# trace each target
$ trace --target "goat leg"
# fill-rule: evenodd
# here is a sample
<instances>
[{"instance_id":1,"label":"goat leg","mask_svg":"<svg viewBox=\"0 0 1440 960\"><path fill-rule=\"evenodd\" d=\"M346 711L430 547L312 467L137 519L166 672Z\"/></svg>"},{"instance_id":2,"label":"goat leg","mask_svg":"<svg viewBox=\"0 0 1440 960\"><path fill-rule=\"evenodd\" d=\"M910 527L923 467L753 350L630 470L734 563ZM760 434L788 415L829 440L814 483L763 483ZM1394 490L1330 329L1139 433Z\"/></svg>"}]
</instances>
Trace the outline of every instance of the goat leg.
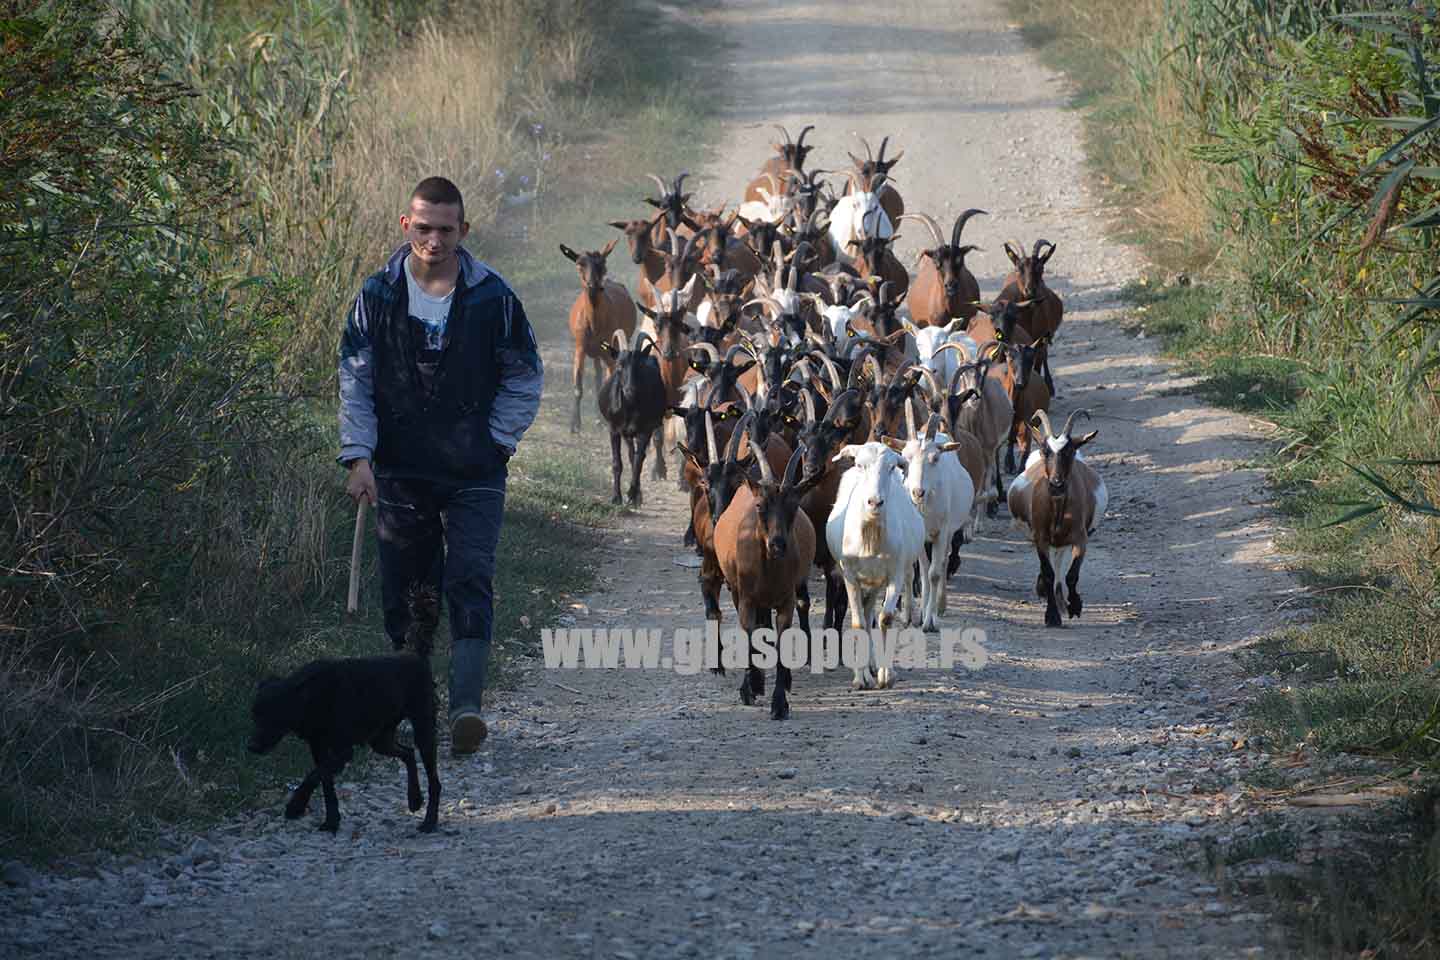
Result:
<instances>
[{"instance_id":1,"label":"goat leg","mask_svg":"<svg viewBox=\"0 0 1440 960\"><path fill-rule=\"evenodd\" d=\"M652 473L652 479L663 480L667 478L667 472L664 445L664 428L663 424L653 432L653 442L655 457ZM644 457L642 451L641 463Z\"/></svg>"},{"instance_id":2,"label":"goat leg","mask_svg":"<svg viewBox=\"0 0 1440 960\"><path fill-rule=\"evenodd\" d=\"M647 438L643 436L629 438L631 466L631 482L628 494L628 505L633 508L639 508L642 502L641 479L648 447Z\"/></svg>"},{"instance_id":3,"label":"goat leg","mask_svg":"<svg viewBox=\"0 0 1440 960\"><path fill-rule=\"evenodd\" d=\"M756 625L755 611L749 602L740 597L732 597L736 601L738 621L745 638L746 661L745 668L740 671L741 677L739 690L741 703L748 706L754 705L757 693L752 686L752 677L754 670L749 638Z\"/></svg>"},{"instance_id":4,"label":"goat leg","mask_svg":"<svg viewBox=\"0 0 1440 960\"><path fill-rule=\"evenodd\" d=\"M351 755L351 749L343 752L333 754L320 765L319 770L325 805L325 818L320 827L323 832L337 833L340 821L339 805L334 783L334 779L347 763Z\"/></svg>"},{"instance_id":5,"label":"goat leg","mask_svg":"<svg viewBox=\"0 0 1440 960\"><path fill-rule=\"evenodd\" d=\"M752 642L750 646L750 689L757 697L763 696L765 687L765 675L763 669L754 665L754 647ZM770 608L760 607L754 610L756 626L772 628L773 622ZM748 637L751 631L746 631Z\"/></svg>"},{"instance_id":6,"label":"goat leg","mask_svg":"<svg viewBox=\"0 0 1440 960\"><path fill-rule=\"evenodd\" d=\"M571 427L571 434L579 434L581 429L581 411L583 392L583 379L585 355L582 347L577 344L573 361L573 409Z\"/></svg>"},{"instance_id":7,"label":"goat leg","mask_svg":"<svg viewBox=\"0 0 1440 960\"><path fill-rule=\"evenodd\" d=\"M964 528L956 530L951 539L946 571L946 579L953 577L959 570L961 565L960 548L965 543Z\"/></svg>"},{"instance_id":8,"label":"goat leg","mask_svg":"<svg viewBox=\"0 0 1440 960\"><path fill-rule=\"evenodd\" d=\"M1078 579L1085 552L1083 547L1077 546L1070 548L1074 551L1070 568L1065 579L1067 595L1067 611L1070 618L1076 618L1082 613L1083 605L1082 600L1078 593Z\"/></svg>"},{"instance_id":9,"label":"goat leg","mask_svg":"<svg viewBox=\"0 0 1440 960\"><path fill-rule=\"evenodd\" d=\"M1037 594L1046 601L1045 623L1047 627L1058 627L1063 626L1055 596L1055 572L1046 551L1037 545L1040 563L1040 572L1037 578Z\"/></svg>"},{"instance_id":10,"label":"goat leg","mask_svg":"<svg viewBox=\"0 0 1440 960\"><path fill-rule=\"evenodd\" d=\"M623 468L621 450L621 436L619 432L612 429L611 436L613 494L611 503L618 506L623 503L621 491L621 479Z\"/></svg>"},{"instance_id":11,"label":"goat leg","mask_svg":"<svg viewBox=\"0 0 1440 960\"><path fill-rule=\"evenodd\" d=\"M770 716L772 720L785 720L790 718L790 710L787 695L791 689L792 682L791 669L784 661L784 656L777 656L776 678L772 695ZM783 608L777 611L776 621L777 637L790 628L793 623L795 610L793 604L788 608ZM805 599L808 605L808 591Z\"/></svg>"}]
</instances>

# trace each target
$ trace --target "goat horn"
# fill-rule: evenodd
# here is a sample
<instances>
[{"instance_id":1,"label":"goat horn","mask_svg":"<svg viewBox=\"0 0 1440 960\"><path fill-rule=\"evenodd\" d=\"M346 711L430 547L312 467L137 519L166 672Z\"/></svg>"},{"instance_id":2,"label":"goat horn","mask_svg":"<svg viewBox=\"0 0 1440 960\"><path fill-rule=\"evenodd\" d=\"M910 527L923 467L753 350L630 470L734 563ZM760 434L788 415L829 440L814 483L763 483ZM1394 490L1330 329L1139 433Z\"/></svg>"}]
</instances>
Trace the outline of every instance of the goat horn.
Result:
<instances>
[{"instance_id":1,"label":"goat horn","mask_svg":"<svg viewBox=\"0 0 1440 960\"><path fill-rule=\"evenodd\" d=\"M649 172L646 176L655 181L659 190L659 196L662 200L669 193L669 189L666 185L662 178L655 174Z\"/></svg>"},{"instance_id":2,"label":"goat horn","mask_svg":"<svg viewBox=\"0 0 1440 960\"><path fill-rule=\"evenodd\" d=\"M945 242L938 224L933 217L923 213L905 213L898 217L898 221L912 220L924 224L930 231L937 246L944 246Z\"/></svg>"},{"instance_id":3,"label":"goat horn","mask_svg":"<svg viewBox=\"0 0 1440 960\"><path fill-rule=\"evenodd\" d=\"M1031 419L1033 420L1038 419L1041 421L1047 437L1053 437L1058 436L1054 431L1046 411L1042 409L1035 412Z\"/></svg>"},{"instance_id":4,"label":"goat horn","mask_svg":"<svg viewBox=\"0 0 1440 960\"><path fill-rule=\"evenodd\" d=\"M747 346L738 342L731 345L724 356L723 361L724 365L733 363L734 358L737 353L747 352Z\"/></svg>"},{"instance_id":5,"label":"goat horn","mask_svg":"<svg viewBox=\"0 0 1440 960\"><path fill-rule=\"evenodd\" d=\"M792 454L787 464L781 487L789 489L794 487L799 479L807 447L801 442Z\"/></svg>"},{"instance_id":6,"label":"goat horn","mask_svg":"<svg viewBox=\"0 0 1440 960\"><path fill-rule=\"evenodd\" d=\"M806 126L802 129L801 133L796 141L797 148L803 146L806 135L815 128L814 123Z\"/></svg>"},{"instance_id":7,"label":"goat horn","mask_svg":"<svg viewBox=\"0 0 1440 960\"><path fill-rule=\"evenodd\" d=\"M642 330L635 333L633 349L636 352L640 352L643 348L644 342L647 341L653 345L658 349L658 344L648 332Z\"/></svg>"},{"instance_id":8,"label":"goat horn","mask_svg":"<svg viewBox=\"0 0 1440 960\"><path fill-rule=\"evenodd\" d=\"M924 439L926 443L933 443L940 424L941 418L938 412L932 412L926 427Z\"/></svg>"},{"instance_id":9,"label":"goat horn","mask_svg":"<svg viewBox=\"0 0 1440 960\"><path fill-rule=\"evenodd\" d=\"M741 382L737 381L734 386L736 390L740 395L747 411L753 410L754 403L752 394Z\"/></svg>"},{"instance_id":10,"label":"goat horn","mask_svg":"<svg viewBox=\"0 0 1440 960\"><path fill-rule=\"evenodd\" d=\"M690 175L688 171L682 171L677 177L674 182L673 191L677 196L681 194L683 181Z\"/></svg>"},{"instance_id":11,"label":"goat horn","mask_svg":"<svg viewBox=\"0 0 1440 960\"><path fill-rule=\"evenodd\" d=\"M812 424L816 421L817 417L816 410L813 397L810 390L802 387L801 392L801 397L805 412L807 423Z\"/></svg>"},{"instance_id":12,"label":"goat horn","mask_svg":"<svg viewBox=\"0 0 1440 960\"><path fill-rule=\"evenodd\" d=\"M816 357L825 369L830 379L832 389L839 389L843 383L838 368L827 354L822 350L812 350L810 355Z\"/></svg>"},{"instance_id":13,"label":"goat horn","mask_svg":"<svg viewBox=\"0 0 1440 960\"><path fill-rule=\"evenodd\" d=\"M725 455L725 459L730 462L737 462L740 444L745 435L749 424L753 422L755 416L754 412L747 409L730 437Z\"/></svg>"},{"instance_id":14,"label":"goat horn","mask_svg":"<svg viewBox=\"0 0 1440 960\"><path fill-rule=\"evenodd\" d=\"M791 138L786 129L782 125L776 124L771 124L774 128L781 132L784 142L788 146L793 145Z\"/></svg>"},{"instance_id":15,"label":"goat horn","mask_svg":"<svg viewBox=\"0 0 1440 960\"><path fill-rule=\"evenodd\" d=\"M957 341L951 341L943 344L934 351L931 355L932 362L941 352L948 350L952 350L958 353L967 361L971 359L964 349L964 343Z\"/></svg>"},{"instance_id":16,"label":"goat horn","mask_svg":"<svg viewBox=\"0 0 1440 960\"><path fill-rule=\"evenodd\" d=\"M1041 247L1050 243L1048 240L1040 239L1035 242L1031 258L1038 259L1040 255Z\"/></svg>"},{"instance_id":17,"label":"goat horn","mask_svg":"<svg viewBox=\"0 0 1440 960\"><path fill-rule=\"evenodd\" d=\"M883 383L883 370L873 351L866 354L865 361L864 360L867 371L873 366L873 376L875 385L878 386Z\"/></svg>"},{"instance_id":18,"label":"goat horn","mask_svg":"<svg viewBox=\"0 0 1440 960\"><path fill-rule=\"evenodd\" d=\"M618 348L620 352L624 352L629 349L628 345L626 332L622 329L616 329L611 338L618 340Z\"/></svg>"},{"instance_id":19,"label":"goat horn","mask_svg":"<svg viewBox=\"0 0 1440 960\"><path fill-rule=\"evenodd\" d=\"M700 350L708 355L713 362L719 363L721 359L718 350L713 344L706 342L701 342L688 345L686 349L691 350Z\"/></svg>"},{"instance_id":20,"label":"goat horn","mask_svg":"<svg viewBox=\"0 0 1440 960\"><path fill-rule=\"evenodd\" d=\"M917 432L913 404L908 396L903 401L907 434L907 439L913 439L917 437Z\"/></svg>"},{"instance_id":21,"label":"goat horn","mask_svg":"<svg viewBox=\"0 0 1440 960\"><path fill-rule=\"evenodd\" d=\"M960 247L960 240L963 229L968 220L975 215L988 215L988 212L977 208L972 208L966 210L960 214L955 223L953 228L951 246Z\"/></svg>"},{"instance_id":22,"label":"goat horn","mask_svg":"<svg viewBox=\"0 0 1440 960\"><path fill-rule=\"evenodd\" d=\"M1089 409L1080 408L1074 411L1070 414L1066 421L1062 432L1065 436L1070 437L1072 427L1077 416L1083 415L1086 420L1092 419Z\"/></svg>"},{"instance_id":23,"label":"goat horn","mask_svg":"<svg viewBox=\"0 0 1440 960\"><path fill-rule=\"evenodd\" d=\"M944 396L944 391L937 374L928 367L922 366L917 368L920 376L928 382L929 404L933 409L939 402L940 398Z\"/></svg>"},{"instance_id":24,"label":"goat horn","mask_svg":"<svg viewBox=\"0 0 1440 960\"><path fill-rule=\"evenodd\" d=\"M706 432L707 450L710 463L714 464L719 462L718 448L715 435L712 415L711 411L707 406L704 412L704 419Z\"/></svg>"},{"instance_id":25,"label":"goat horn","mask_svg":"<svg viewBox=\"0 0 1440 960\"><path fill-rule=\"evenodd\" d=\"M762 482L773 485L775 479L764 451L754 439L754 420L751 421L747 434L747 438L751 454L760 470Z\"/></svg>"}]
</instances>

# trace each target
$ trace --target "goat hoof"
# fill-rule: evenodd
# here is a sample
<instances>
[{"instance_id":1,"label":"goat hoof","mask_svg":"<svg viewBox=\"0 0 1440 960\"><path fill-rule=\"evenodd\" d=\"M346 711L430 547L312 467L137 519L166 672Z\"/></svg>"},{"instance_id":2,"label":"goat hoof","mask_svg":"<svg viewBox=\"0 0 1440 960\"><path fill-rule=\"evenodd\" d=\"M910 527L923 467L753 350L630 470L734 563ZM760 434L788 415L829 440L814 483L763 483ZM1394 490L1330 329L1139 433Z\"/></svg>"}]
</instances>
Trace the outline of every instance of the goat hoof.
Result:
<instances>
[{"instance_id":1,"label":"goat hoof","mask_svg":"<svg viewBox=\"0 0 1440 960\"><path fill-rule=\"evenodd\" d=\"M993 520L998 514L998 500L987 503L986 510L986 517Z\"/></svg>"},{"instance_id":2,"label":"goat hoof","mask_svg":"<svg viewBox=\"0 0 1440 960\"><path fill-rule=\"evenodd\" d=\"M723 676L725 675L725 668L722 666L718 666L710 668L710 672L714 675Z\"/></svg>"},{"instance_id":3,"label":"goat hoof","mask_svg":"<svg viewBox=\"0 0 1440 960\"><path fill-rule=\"evenodd\" d=\"M293 798L287 805L284 812L285 819L290 820L298 819L304 815L308 808L308 803L300 804Z\"/></svg>"},{"instance_id":4,"label":"goat hoof","mask_svg":"<svg viewBox=\"0 0 1440 960\"><path fill-rule=\"evenodd\" d=\"M887 668L880 668L877 675L876 685L880 689L891 689L894 685L894 675L891 669Z\"/></svg>"},{"instance_id":5,"label":"goat hoof","mask_svg":"<svg viewBox=\"0 0 1440 960\"><path fill-rule=\"evenodd\" d=\"M422 822L418 828L418 832L423 833L432 833L436 831L438 825L436 820L428 819L428 818Z\"/></svg>"},{"instance_id":6,"label":"goat hoof","mask_svg":"<svg viewBox=\"0 0 1440 960\"><path fill-rule=\"evenodd\" d=\"M1063 622L1059 614L1058 610L1047 610L1044 624L1048 627L1056 628L1063 627Z\"/></svg>"},{"instance_id":7,"label":"goat hoof","mask_svg":"<svg viewBox=\"0 0 1440 960\"><path fill-rule=\"evenodd\" d=\"M1082 600L1077 596L1073 596L1068 606L1068 613L1070 618L1076 618L1081 615L1083 607Z\"/></svg>"},{"instance_id":8,"label":"goat hoof","mask_svg":"<svg viewBox=\"0 0 1440 960\"><path fill-rule=\"evenodd\" d=\"M624 501L623 497L619 494L615 494L611 499L611 504L615 506L619 506L623 505Z\"/></svg>"},{"instance_id":9,"label":"goat hoof","mask_svg":"<svg viewBox=\"0 0 1440 960\"><path fill-rule=\"evenodd\" d=\"M338 833L339 822L338 818L332 822L328 820L323 822L319 827L319 831L327 832L333 834Z\"/></svg>"},{"instance_id":10,"label":"goat hoof","mask_svg":"<svg viewBox=\"0 0 1440 960\"><path fill-rule=\"evenodd\" d=\"M408 797L408 808L412 813L417 812L423 804L422 798L418 790Z\"/></svg>"},{"instance_id":11,"label":"goat hoof","mask_svg":"<svg viewBox=\"0 0 1440 960\"><path fill-rule=\"evenodd\" d=\"M740 688L740 699L742 704L748 706L754 706L756 699L755 693L750 688L747 683Z\"/></svg>"},{"instance_id":12,"label":"goat hoof","mask_svg":"<svg viewBox=\"0 0 1440 960\"><path fill-rule=\"evenodd\" d=\"M750 688L756 696L763 696L765 687L765 681L763 675L750 678Z\"/></svg>"},{"instance_id":13,"label":"goat hoof","mask_svg":"<svg viewBox=\"0 0 1440 960\"><path fill-rule=\"evenodd\" d=\"M774 701L771 706L770 716L771 720L782 721L790 718L790 709L787 701Z\"/></svg>"}]
</instances>

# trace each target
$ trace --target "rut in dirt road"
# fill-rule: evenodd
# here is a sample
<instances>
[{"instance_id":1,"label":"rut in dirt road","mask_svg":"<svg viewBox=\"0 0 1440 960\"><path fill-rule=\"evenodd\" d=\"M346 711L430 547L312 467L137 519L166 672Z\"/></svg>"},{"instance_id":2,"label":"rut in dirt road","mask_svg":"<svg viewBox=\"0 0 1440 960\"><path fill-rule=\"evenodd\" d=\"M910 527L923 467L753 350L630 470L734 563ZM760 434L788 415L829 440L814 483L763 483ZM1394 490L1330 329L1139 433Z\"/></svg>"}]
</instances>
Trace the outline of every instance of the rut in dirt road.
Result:
<instances>
[{"instance_id":1,"label":"rut in dirt road","mask_svg":"<svg viewBox=\"0 0 1440 960\"><path fill-rule=\"evenodd\" d=\"M1066 317L1051 354L1058 389L1057 416L1088 407L1100 434L1085 454L1108 484L1111 499L1081 574L1084 616L1048 630L1033 590L1038 560L1002 510L964 550L942 626L984 628L990 662L981 670L902 672L894 690L852 692L849 670L796 674L788 722L738 703L737 678L635 670L532 671L529 685L491 705L491 740L468 762L443 758L441 833L418 837L397 778L347 785L338 839L269 809L222 828L177 857L10 893L0 945L29 954L272 956L496 955L509 957L1028 956L1242 956L1279 942L1268 918L1225 896L1198 867L1203 846L1255 812L1239 778L1260 760L1233 731L1245 693L1228 651L1281 620L1275 601L1294 587L1278 565L1260 475L1238 465L1256 452L1257 433L1242 419L1198 404L1144 343L1119 332L1113 310L1120 287L1139 273L1133 254L1106 241L1085 183L1076 123L1059 78L1038 66L996 2L913 0L883 9L841 2L774 3L745 0L717 5L705 22L734 41L728 80L733 97L716 162L694 176L695 205L731 204L770 152L771 124L814 125L812 167L838 168L863 137L906 151L894 173L909 208L948 223L969 206L989 211L966 228L983 297L994 297L1007 268L1002 241L1056 243L1046 279L1065 300ZM674 483L646 480L644 509L622 523L606 549L604 587L565 618L575 626L700 627L703 613L690 552L680 545L688 503ZM546 414L537 439L609 454L587 398L586 434L569 439L568 344L549 343ZM897 251L908 265L925 237L912 228Z\"/></svg>"}]
</instances>

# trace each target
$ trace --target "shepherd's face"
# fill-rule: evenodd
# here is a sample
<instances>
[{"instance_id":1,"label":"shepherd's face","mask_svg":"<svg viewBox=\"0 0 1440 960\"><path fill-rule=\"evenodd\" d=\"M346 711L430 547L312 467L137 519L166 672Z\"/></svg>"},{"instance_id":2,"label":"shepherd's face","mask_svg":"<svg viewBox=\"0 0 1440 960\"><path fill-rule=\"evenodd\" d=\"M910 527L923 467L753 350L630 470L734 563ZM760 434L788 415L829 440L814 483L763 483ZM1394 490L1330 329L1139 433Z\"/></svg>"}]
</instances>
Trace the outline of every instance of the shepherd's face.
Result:
<instances>
[{"instance_id":1,"label":"shepherd's face","mask_svg":"<svg viewBox=\"0 0 1440 960\"><path fill-rule=\"evenodd\" d=\"M418 197L412 199L409 210L401 219L402 230L410 244L412 255L431 268L444 267L456 254L456 250L468 233L469 223L461 220L461 208L455 204L433 204Z\"/></svg>"}]
</instances>

